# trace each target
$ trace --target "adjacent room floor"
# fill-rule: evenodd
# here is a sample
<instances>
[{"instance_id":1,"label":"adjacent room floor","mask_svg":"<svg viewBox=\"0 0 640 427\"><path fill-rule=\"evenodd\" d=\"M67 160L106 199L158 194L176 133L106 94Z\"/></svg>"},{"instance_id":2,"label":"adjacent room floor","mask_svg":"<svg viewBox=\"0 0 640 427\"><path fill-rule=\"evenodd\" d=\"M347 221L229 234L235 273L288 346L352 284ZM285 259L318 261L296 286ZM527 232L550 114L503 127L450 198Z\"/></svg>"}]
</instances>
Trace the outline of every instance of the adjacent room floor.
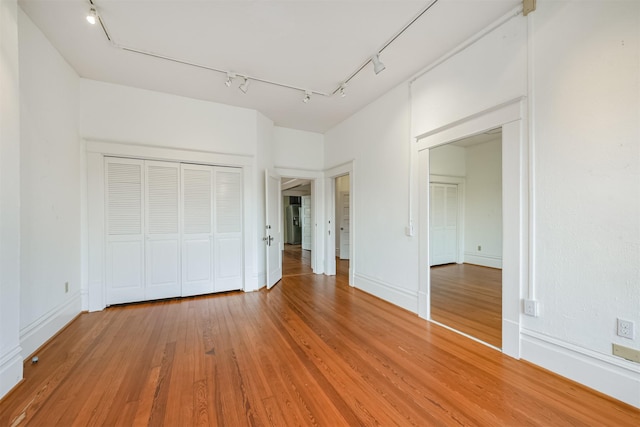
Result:
<instances>
[{"instance_id":1,"label":"adjacent room floor","mask_svg":"<svg viewBox=\"0 0 640 427\"><path fill-rule=\"evenodd\" d=\"M498 348L502 348L502 270L469 264L448 264L439 266L431 267L431 318L454 329L472 336Z\"/></svg>"},{"instance_id":2,"label":"adjacent room floor","mask_svg":"<svg viewBox=\"0 0 640 427\"><path fill-rule=\"evenodd\" d=\"M0 403L0 426L163 425L167 426L316 425L320 426L393 425L561 426L590 425L640 426L640 411L522 361L511 359L498 351L422 319L411 313L347 285L348 262L338 262L338 276L313 275L304 265L294 266L295 251L286 251L284 278L273 289L250 293L238 292L108 308L101 312L82 314L38 352L39 364L25 364L25 381ZM298 251L299 264L304 264L305 251Z\"/></svg>"}]
</instances>

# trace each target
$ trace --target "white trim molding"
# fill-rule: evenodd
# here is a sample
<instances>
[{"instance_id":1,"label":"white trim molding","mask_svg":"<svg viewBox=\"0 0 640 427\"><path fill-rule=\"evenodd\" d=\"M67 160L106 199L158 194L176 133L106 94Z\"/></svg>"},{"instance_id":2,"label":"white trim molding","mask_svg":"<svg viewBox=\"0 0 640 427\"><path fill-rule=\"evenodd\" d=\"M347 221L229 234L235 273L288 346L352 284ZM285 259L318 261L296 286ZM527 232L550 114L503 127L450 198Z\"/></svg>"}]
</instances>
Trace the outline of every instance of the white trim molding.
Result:
<instances>
[{"instance_id":1,"label":"white trim molding","mask_svg":"<svg viewBox=\"0 0 640 427\"><path fill-rule=\"evenodd\" d=\"M418 293L414 290L405 289L379 280L368 276L356 273L354 276L355 282L355 287L363 291L389 302L413 313L417 313L418 309Z\"/></svg>"},{"instance_id":2,"label":"white trim molding","mask_svg":"<svg viewBox=\"0 0 640 427\"><path fill-rule=\"evenodd\" d=\"M533 331L523 329L521 333L522 339L522 358L537 365L636 407L640 408L640 366L634 364L612 356L603 354L579 347Z\"/></svg>"},{"instance_id":3,"label":"white trim molding","mask_svg":"<svg viewBox=\"0 0 640 427\"><path fill-rule=\"evenodd\" d=\"M23 369L22 350L21 346L18 345L12 348L7 349L5 353L0 356L0 398L4 396L23 380Z\"/></svg>"},{"instance_id":4,"label":"white trim molding","mask_svg":"<svg viewBox=\"0 0 640 427\"><path fill-rule=\"evenodd\" d=\"M70 295L70 297L25 327L20 330L20 338L21 346L24 351L24 356L27 357L33 353L48 340L61 330L75 318L81 311L81 292L78 290Z\"/></svg>"},{"instance_id":5,"label":"white trim molding","mask_svg":"<svg viewBox=\"0 0 640 427\"><path fill-rule=\"evenodd\" d=\"M485 255L478 255L477 253L469 252L464 252L464 262L470 264L499 269L502 269L502 257L497 256Z\"/></svg>"}]
</instances>

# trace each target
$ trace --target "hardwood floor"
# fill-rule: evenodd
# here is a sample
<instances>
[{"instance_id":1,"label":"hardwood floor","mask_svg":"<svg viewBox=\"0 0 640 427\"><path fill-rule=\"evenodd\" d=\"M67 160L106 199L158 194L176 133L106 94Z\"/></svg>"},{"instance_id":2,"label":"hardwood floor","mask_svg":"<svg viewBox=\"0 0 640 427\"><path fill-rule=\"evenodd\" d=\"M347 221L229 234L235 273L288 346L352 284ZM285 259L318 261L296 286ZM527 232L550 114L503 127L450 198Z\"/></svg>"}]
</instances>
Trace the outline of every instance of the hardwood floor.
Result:
<instances>
[{"instance_id":1,"label":"hardwood floor","mask_svg":"<svg viewBox=\"0 0 640 427\"><path fill-rule=\"evenodd\" d=\"M431 268L431 318L454 329L479 339L498 348L502 347L502 270L468 264L448 264Z\"/></svg>"},{"instance_id":2,"label":"hardwood floor","mask_svg":"<svg viewBox=\"0 0 640 427\"><path fill-rule=\"evenodd\" d=\"M287 276L309 274L313 274L311 266L311 251L302 249L301 245L285 244L285 249L283 252L283 276Z\"/></svg>"},{"instance_id":3,"label":"hardwood floor","mask_svg":"<svg viewBox=\"0 0 640 427\"><path fill-rule=\"evenodd\" d=\"M25 382L0 403L0 426L71 426L102 425L113 426L316 425L320 426L393 425L563 426L590 425L640 426L640 411L524 362L517 361L347 285L344 273L334 277L311 274L288 275L272 289L249 293L241 292L109 308L101 312L83 314L39 352L40 363L25 365ZM344 272L349 263L341 263L339 270Z\"/></svg>"}]
</instances>

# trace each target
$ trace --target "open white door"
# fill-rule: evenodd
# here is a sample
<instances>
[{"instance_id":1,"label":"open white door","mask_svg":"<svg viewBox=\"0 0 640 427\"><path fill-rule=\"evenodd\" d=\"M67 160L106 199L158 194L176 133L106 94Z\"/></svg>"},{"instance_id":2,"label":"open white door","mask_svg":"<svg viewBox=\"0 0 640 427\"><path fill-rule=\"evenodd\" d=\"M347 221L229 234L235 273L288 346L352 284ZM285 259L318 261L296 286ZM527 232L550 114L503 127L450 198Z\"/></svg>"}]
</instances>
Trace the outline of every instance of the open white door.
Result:
<instances>
[{"instance_id":1,"label":"open white door","mask_svg":"<svg viewBox=\"0 0 640 427\"><path fill-rule=\"evenodd\" d=\"M302 227L302 250L311 250L312 223L311 204L311 196L302 196L302 205L300 215Z\"/></svg>"},{"instance_id":2,"label":"open white door","mask_svg":"<svg viewBox=\"0 0 640 427\"><path fill-rule=\"evenodd\" d=\"M343 260L347 260L351 257L349 256L350 246L350 235L349 237L350 229L350 203L349 192L344 191L340 193L340 207L339 205L340 213L340 235L339 258Z\"/></svg>"},{"instance_id":3,"label":"open white door","mask_svg":"<svg viewBox=\"0 0 640 427\"><path fill-rule=\"evenodd\" d=\"M266 170L265 173L265 212L266 216L265 221L265 235L264 240L266 244L266 264L267 286L268 289L272 288L282 277L282 260L280 247L281 241L281 214L280 177Z\"/></svg>"}]
</instances>

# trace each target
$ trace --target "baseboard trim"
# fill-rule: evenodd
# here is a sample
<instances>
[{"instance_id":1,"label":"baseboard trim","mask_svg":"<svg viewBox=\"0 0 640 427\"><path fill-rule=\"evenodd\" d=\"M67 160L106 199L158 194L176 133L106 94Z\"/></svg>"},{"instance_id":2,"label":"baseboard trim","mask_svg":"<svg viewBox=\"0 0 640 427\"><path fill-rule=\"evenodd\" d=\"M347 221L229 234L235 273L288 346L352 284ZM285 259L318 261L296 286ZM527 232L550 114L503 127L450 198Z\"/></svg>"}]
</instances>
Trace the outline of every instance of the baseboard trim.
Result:
<instances>
[{"instance_id":1,"label":"baseboard trim","mask_svg":"<svg viewBox=\"0 0 640 427\"><path fill-rule=\"evenodd\" d=\"M478 255L474 253L464 252L464 262L470 264L478 265L493 268L502 269L502 258L498 257L490 256Z\"/></svg>"},{"instance_id":2,"label":"baseboard trim","mask_svg":"<svg viewBox=\"0 0 640 427\"><path fill-rule=\"evenodd\" d=\"M22 381L23 377L23 361L21 356L22 348L18 345L6 351L6 353L1 355L0 360L0 400L4 397Z\"/></svg>"},{"instance_id":3,"label":"baseboard trim","mask_svg":"<svg viewBox=\"0 0 640 427\"><path fill-rule=\"evenodd\" d=\"M23 354L31 355L52 337L54 336L75 318L81 311L81 293L77 291L66 300L27 326L21 329L20 334L20 342L23 350Z\"/></svg>"},{"instance_id":4,"label":"baseboard trim","mask_svg":"<svg viewBox=\"0 0 640 427\"><path fill-rule=\"evenodd\" d=\"M414 313L418 314L418 294L416 291L412 291L394 286L376 279L357 273L354 276L354 286L359 289L364 291Z\"/></svg>"},{"instance_id":5,"label":"baseboard trim","mask_svg":"<svg viewBox=\"0 0 640 427\"><path fill-rule=\"evenodd\" d=\"M632 406L640 408L640 367L630 362L582 348L533 331L521 330L521 355L523 359L619 400Z\"/></svg>"}]
</instances>

